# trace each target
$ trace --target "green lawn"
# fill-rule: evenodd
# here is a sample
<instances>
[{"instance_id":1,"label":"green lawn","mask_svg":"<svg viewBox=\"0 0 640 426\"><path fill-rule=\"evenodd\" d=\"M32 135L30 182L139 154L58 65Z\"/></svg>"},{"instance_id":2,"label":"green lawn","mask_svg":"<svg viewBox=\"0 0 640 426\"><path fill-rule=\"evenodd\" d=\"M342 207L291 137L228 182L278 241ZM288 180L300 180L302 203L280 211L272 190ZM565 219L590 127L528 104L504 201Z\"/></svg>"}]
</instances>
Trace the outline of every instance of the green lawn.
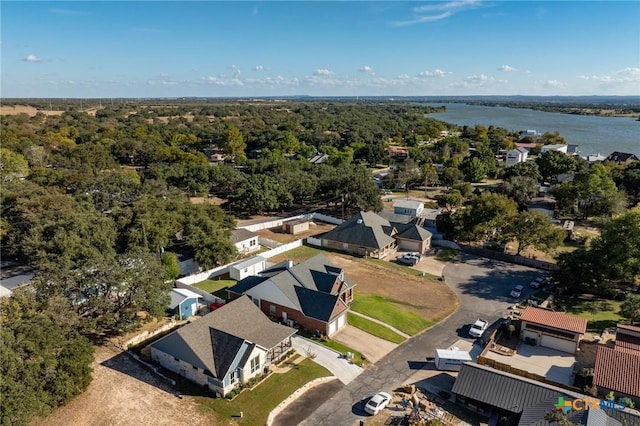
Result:
<instances>
[{"instance_id":1,"label":"green lawn","mask_svg":"<svg viewBox=\"0 0 640 426\"><path fill-rule=\"evenodd\" d=\"M409 335L414 335L435 323L427 320L418 314L414 312L404 308L407 304L403 302L385 298L381 296L366 294L355 293L354 300L351 305L352 310L382 321Z\"/></svg>"},{"instance_id":2,"label":"green lawn","mask_svg":"<svg viewBox=\"0 0 640 426\"><path fill-rule=\"evenodd\" d=\"M624 320L619 314L621 301L607 300L595 297L573 297L569 298L557 298L556 303L565 309L568 314L575 315L588 320L587 330L591 332L601 333L603 329L615 326L619 322Z\"/></svg>"},{"instance_id":3,"label":"green lawn","mask_svg":"<svg viewBox=\"0 0 640 426\"><path fill-rule=\"evenodd\" d=\"M348 316L348 323L353 326L375 336L394 343L402 343L405 339L405 338L386 327L354 314L349 313Z\"/></svg>"},{"instance_id":4,"label":"green lawn","mask_svg":"<svg viewBox=\"0 0 640 426\"><path fill-rule=\"evenodd\" d=\"M284 374L273 374L265 381L253 389L244 391L232 401L225 399L217 399L209 397L195 397L199 409L208 414L214 415L219 421L214 424L228 424L232 422L241 425L254 425L265 424L269 413L282 401L305 384L316 378L332 376L330 372L323 367L308 359L306 359ZM243 412L243 418L238 418L239 412Z\"/></svg>"},{"instance_id":5,"label":"green lawn","mask_svg":"<svg viewBox=\"0 0 640 426\"><path fill-rule=\"evenodd\" d=\"M206 291L215 295L225 300L229 299L226 289L236 284L236 281L231 279L209 280L209 279L195 284L192 286L205 291Z\"/></svg>"},{"instance_id":6,"label":"green lawn","mask_svg":"<svg viewBox=\"0 0 640 426\"><path fill-rule=\"evenodd\" d=\"M458 255L458 251L453 249L447 248L438 248L438 252L436 256L435 255L436 260L443 262L448 262L456 256Z\"/></svg>"},{"instance_id":7,"label":"green lawn","mask_svg":"<svg viewBox=\"0 0 640 426\"><path fill-rule=\"evenodd\" d=\"M326 254L327 250L323 250L310 246L303 245L299 247L295 248L284 253L273 257L268 260L271 262L276 263L284 261L289 259L295 262L299 262L304 261L316 255L321 253Z\"/></svg>"}]
</instances>

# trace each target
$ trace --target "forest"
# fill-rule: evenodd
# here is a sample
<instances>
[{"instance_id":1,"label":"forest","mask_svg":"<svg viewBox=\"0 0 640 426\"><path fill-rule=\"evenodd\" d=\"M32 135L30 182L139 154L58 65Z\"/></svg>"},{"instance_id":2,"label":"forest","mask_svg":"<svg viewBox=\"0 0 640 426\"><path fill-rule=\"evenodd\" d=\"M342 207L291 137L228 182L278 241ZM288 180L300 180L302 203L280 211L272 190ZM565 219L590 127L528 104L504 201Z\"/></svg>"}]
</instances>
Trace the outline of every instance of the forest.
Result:
<instances>
[{"instance_id":1,"label":"forest","mask_svg":"<svg viewBox=\"0 0 640 426\"><path fill-rule=\"evenodd\" d=\"M556 183L560 174L573 173L574 180L553 186L559 217L590 221L603 229L603 236L590 246L560 258L562 281L570 289L584 284L567 270L593 261L604 252L617 268L594 268L598 278L588 281L593 288L609 283L637 286L640 236L637 205L640 200L640 162L625 165L592 163L551 150L533 160L507 168L497 159L518 140L519 134L491 126L460 127L425 117L434 109L410 102L261 100L192 100L100 101L33 101L37 114L1 115L0 181L0 234L3 258L30 265L38 271L32 286L0 302L2 424L25 424L34 416L44 415L83 391L89 383L93 345L136 328L147 319L164 315L172 280L178 276L176 251L190 251L203 270L227 263L238 255L229 237L238 219L261 214L289 215L339 206L349 215L360 210L382 210L380 190L372 178L372 170L391 167L382 185L395 190L440 188L435 203L445 210L438 223L445 237L465 242L518 242L518 252L529 246L551 251L561 243L565 234L539 214L525 211L541 184ZM619 227L626 226L630 253L608 251ZM563 143L561 134L543 134L534 155L545 144ZM192 196L222 199L221 205L190 202ZM496 182L482 190L471 185L488 179ZM405 150L403 158L390 157L389 148ZM308 161L319 153L327 155L321 165Z\"/></svg>"}]
</instances>

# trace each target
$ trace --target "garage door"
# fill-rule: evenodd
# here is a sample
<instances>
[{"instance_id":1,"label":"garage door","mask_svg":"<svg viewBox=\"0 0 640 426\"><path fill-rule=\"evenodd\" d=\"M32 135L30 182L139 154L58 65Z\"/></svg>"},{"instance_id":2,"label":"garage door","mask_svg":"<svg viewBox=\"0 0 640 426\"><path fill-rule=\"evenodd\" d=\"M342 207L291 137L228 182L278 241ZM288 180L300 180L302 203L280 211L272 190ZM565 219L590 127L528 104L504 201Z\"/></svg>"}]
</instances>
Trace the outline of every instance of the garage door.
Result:
<instances>
[{"instance_id":1,"label":"garage door","mask_svg":"<svg viewBox=\"0 0 640 426\"><path fill-rule=\"evenodd\" d=\"M346 321L346 315L343 315L339 317L337 321L338 323L337 328L339 329L345 325Z\"/></svg>"},{"instance_id":2,"label":"garage door","mask_svg":"<svg viewBox=\"0 0 640 426\"><path fill-rule=\"evenodd\" d=\"M421 242L402 240L400 244L400 248L408 251L412 251L421 252Z\"/></svg>"},{"instance_id":3,"label":"garage door","mask_svg":"<svg viewBox=\"0 0 640 426\"><path fill-rule=\"evenodd\" d=\"M540 346L546 347L557 350L570 353L575 353L575 342L558 338L547 335L543 335L542 337Z\"/></svg>"},{"instance_id":4,"label":"garage door","mask_svg":"<svg viewBox=\"0 0 640 426\"><path fill-rule=\"evenodd\" d=\"M329 325L329 331L328 335L331 336L337 329L337 320L332 322Z\"/></svg>"},{"instance_id":5,"label":"garage door","mask_svg":"<svg viewBox=\"0 0 640 426\"><path fill-rule=\"evenodd\" d=\"M538 335L537 333L530 331L525 330L523 334L523 340L530 339L537 341Z\"/></svg>"}]
</instances>

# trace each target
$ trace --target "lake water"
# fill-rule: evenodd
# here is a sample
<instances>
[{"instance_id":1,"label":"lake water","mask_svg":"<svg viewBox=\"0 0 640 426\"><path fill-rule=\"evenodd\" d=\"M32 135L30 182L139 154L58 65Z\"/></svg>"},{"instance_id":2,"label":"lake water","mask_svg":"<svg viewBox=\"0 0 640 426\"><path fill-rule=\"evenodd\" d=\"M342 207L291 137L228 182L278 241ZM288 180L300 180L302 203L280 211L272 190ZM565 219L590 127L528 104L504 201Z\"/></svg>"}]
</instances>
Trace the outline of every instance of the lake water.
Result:
<instances>
[{"instance_id":1,"label":"lake water","mask_svg":"<svg viewBox=\"0 0 640 426\"><path fill-rule=\"evenodd\" d=\"M470 105L459 103L446 103L444 104L427 104L433 106L446 105L446 112L429 114L426 116L443 121L459 125L474 126L478 124L488 127L490 125L505 128L511 131L519 131L529 129L536 130L541 133L558 131L566 140L568 144L577 144L582 156L598 153L608 155L615 151L633 153L640 158L640 122L635 118L605 117L567 114L546 112L527 109Z\"/></svg>"}]
</instances>

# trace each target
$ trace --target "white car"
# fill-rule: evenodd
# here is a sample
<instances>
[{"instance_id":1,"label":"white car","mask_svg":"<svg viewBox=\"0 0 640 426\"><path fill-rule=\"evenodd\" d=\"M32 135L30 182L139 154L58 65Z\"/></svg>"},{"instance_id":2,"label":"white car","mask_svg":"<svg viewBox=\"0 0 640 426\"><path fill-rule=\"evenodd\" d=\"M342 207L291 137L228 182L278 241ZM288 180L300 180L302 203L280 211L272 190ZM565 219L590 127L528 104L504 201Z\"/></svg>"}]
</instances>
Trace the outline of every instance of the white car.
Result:
<instances>
[{"instance_id":1,"label":"white car","mask_svg":"<svg viewBox=\"0 0 640 426\"><path fill-rule=\"evenodd\" d=\"M540 282L536 280L537 281L532 281L529 285L531 288L536 289L540 288L542 286L542 282Z\"/></svg>"},{"instance_id":2,"label":"white car","mask_svg":"<svg viewBox=\"0 0 640 426\"><path fill-rule=\"evenodd\" d=\"M478 319L471 327L469 331L469 335L473 337L477 338L481 337L484 332L488 327L489 324L487 320Z\"/></svg>"},{"instance_id":3,"label":"white car","mask_svg":"<svg viewBox=\"0 0 640 426\"><path fill-rule=\"evenodd\" d=\"M521 296L523 289L524 289L522 285L517 285L511 290L510 295L512 297L517 298Z\"/></svg>"},{"instance_id":4,"label":"white car","mask_svg":"<svg viewBox=\"0 0 640 426\"><path fill-rule=\"evenodd\" d=\"M385 408L391 400L391 395L385 392L379 392L370 399L365 406L364 409L368 414L375 415Z\"/></svg>"}]
</instances>

